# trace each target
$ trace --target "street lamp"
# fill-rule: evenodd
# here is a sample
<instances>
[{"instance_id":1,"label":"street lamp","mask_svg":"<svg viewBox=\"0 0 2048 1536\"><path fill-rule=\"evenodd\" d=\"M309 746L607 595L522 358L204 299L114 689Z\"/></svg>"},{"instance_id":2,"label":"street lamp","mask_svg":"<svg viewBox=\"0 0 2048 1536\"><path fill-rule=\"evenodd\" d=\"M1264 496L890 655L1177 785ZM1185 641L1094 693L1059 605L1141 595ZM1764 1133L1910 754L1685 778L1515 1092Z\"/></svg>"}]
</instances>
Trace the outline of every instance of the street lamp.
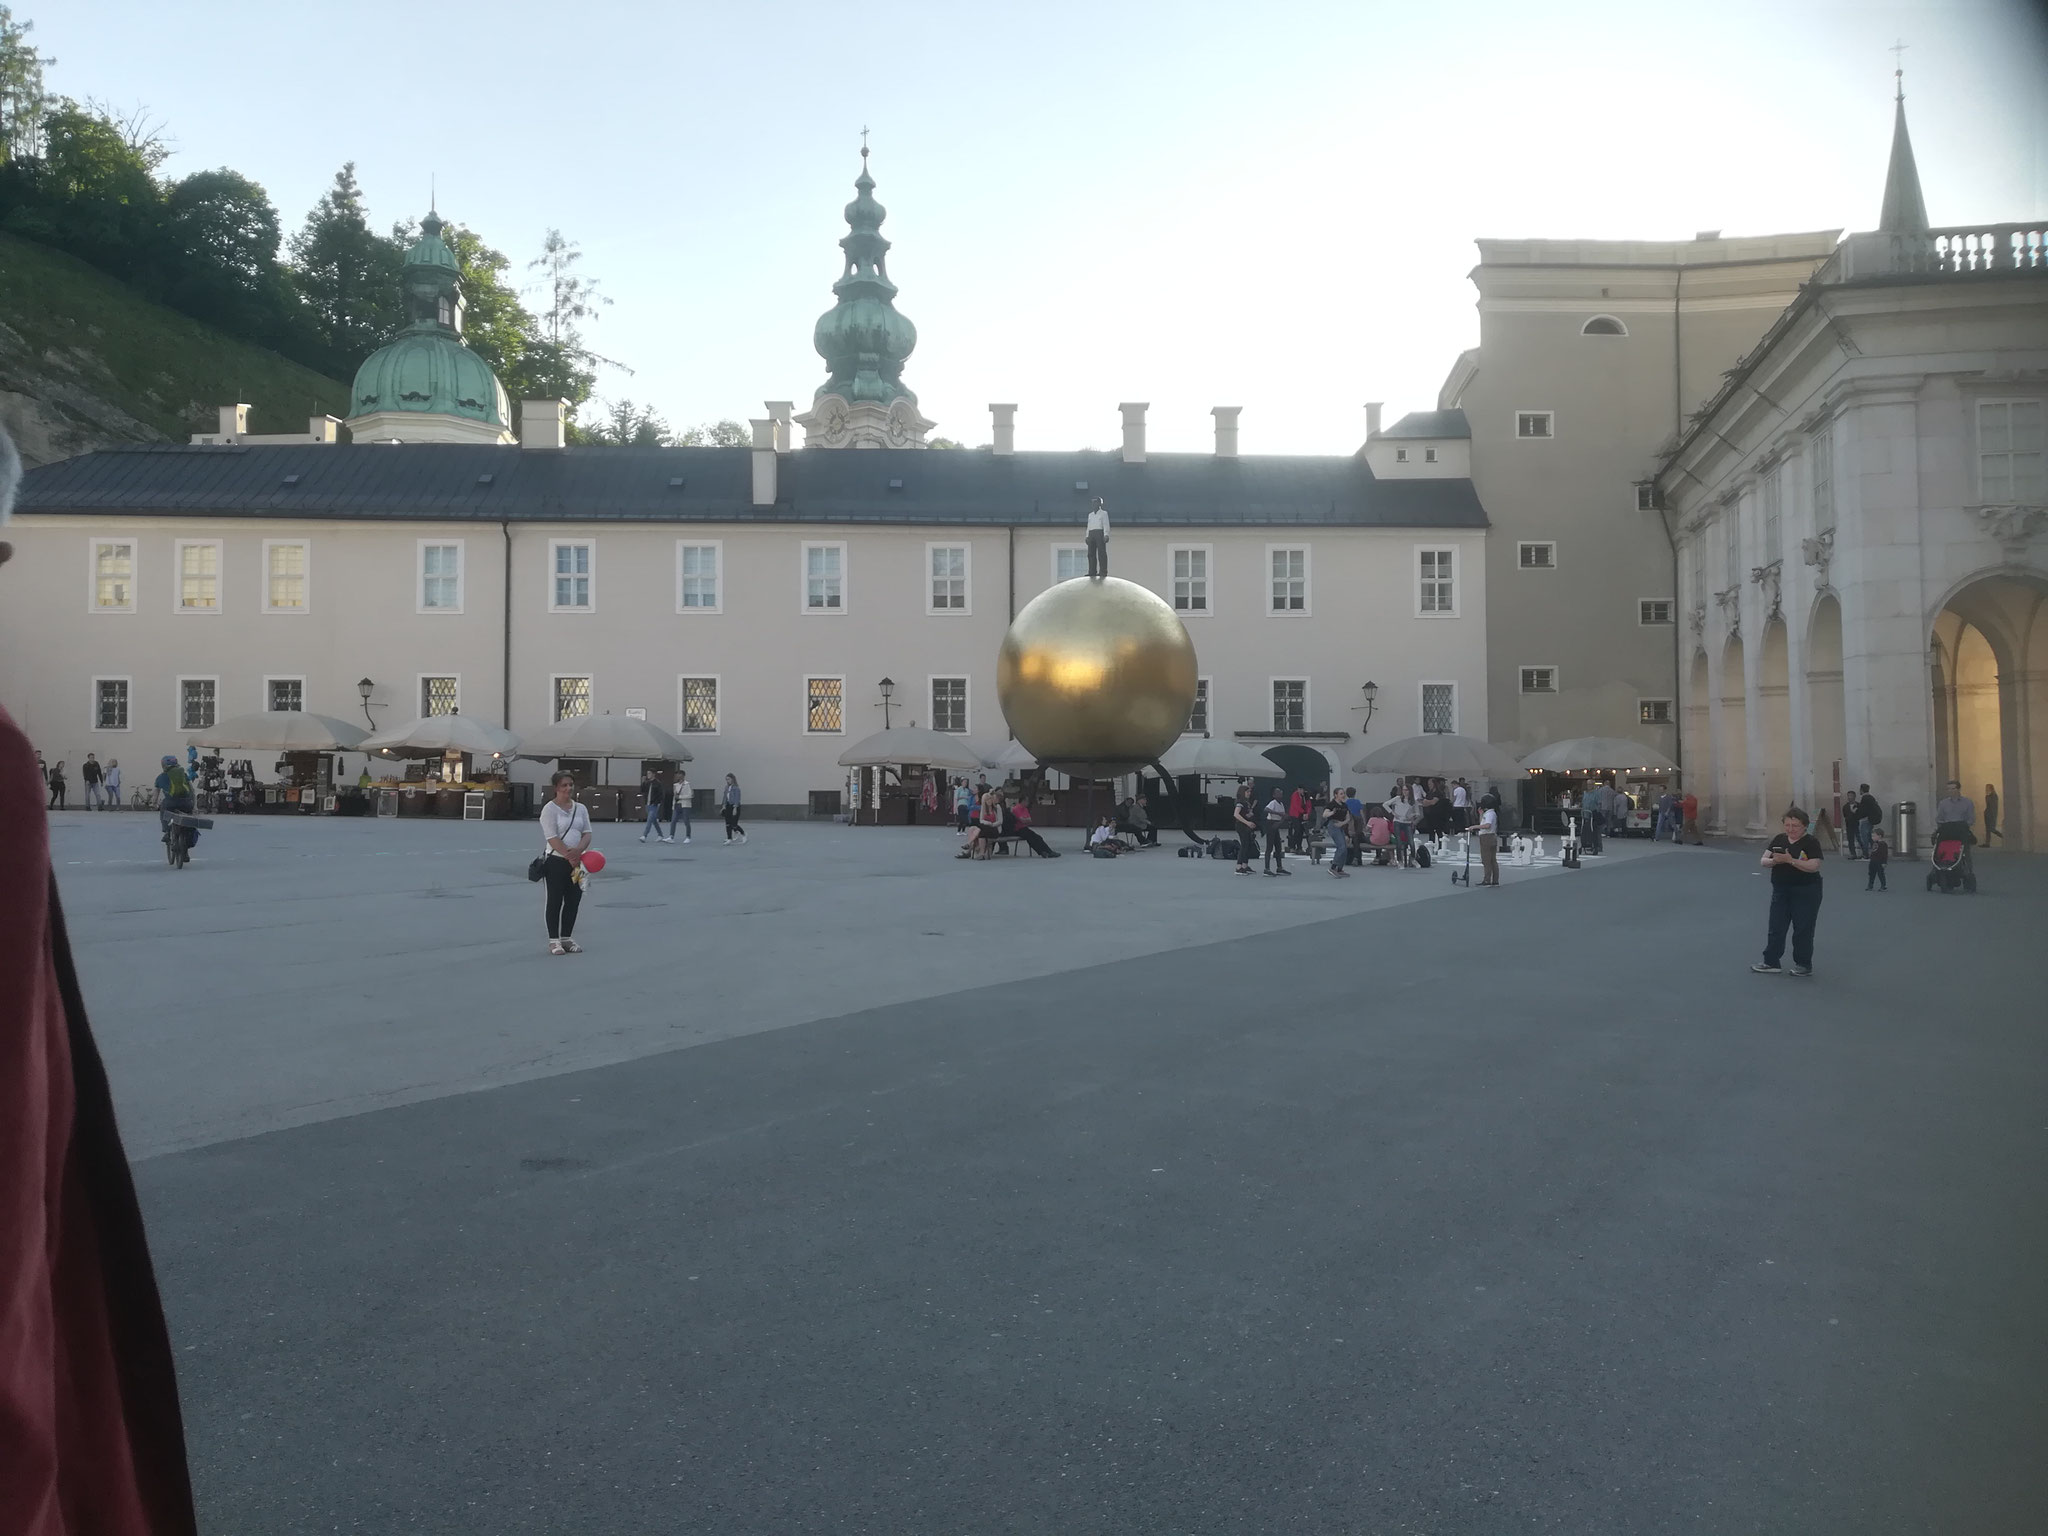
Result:
<instances>
[{"instance_id":1,"label":"street lamp","mask_svg":"<svg viewBox=\"0 0 2048 1536\"><path fill-rule=\"evenodd\" d=\"M878 686L883 698L880 707L884 708L885 718L885 730L890 729L890 719L891 701L895 685L892 679L884 675Z\"/></svg>"},{"instance_id":2,"label":"street lamp","mask_svg":"<svg viewBox=\"0 0 2048 1536\"><path fill-rule=\"evenodd\" d=\"M1365 702L1360 706L1354 706L1354 711L1363 710L1365 718L1361 725L1361 736L1369 731L1370 721L1375 710L1378 687L1375 682L1369 680L1360 687Z\"/></svg>"},{"instance_id":3,"label":"street lamp","mask_svg":"<svg viewBox=\"0 0 2048 1536\"><path fill-rule=\"evenodd\" d=\"M357 687L367 721L374 731L376 722L369 712L370 708L369 701L374 685L371 679L365 677L359 681Z\"/></svg>"}]
</instances>

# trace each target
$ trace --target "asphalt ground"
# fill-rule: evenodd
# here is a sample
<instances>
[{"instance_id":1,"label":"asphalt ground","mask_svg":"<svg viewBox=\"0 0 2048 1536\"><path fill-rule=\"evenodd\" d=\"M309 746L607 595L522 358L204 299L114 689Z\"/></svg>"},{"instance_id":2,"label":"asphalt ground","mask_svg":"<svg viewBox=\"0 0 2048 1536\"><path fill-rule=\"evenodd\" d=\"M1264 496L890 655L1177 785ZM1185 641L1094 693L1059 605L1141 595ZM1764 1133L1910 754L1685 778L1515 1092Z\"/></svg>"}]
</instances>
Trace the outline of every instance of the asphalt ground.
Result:
<instances>
[{"instance_id":1,"label":"asphalt ground","mask_svg":"<svg viewBox=\"0 0 2048 1536\"><path fill-rule=\"evenodd\" d=\"M1860 868L1831 864L1814 980L1752 977L1766 896L1750 850L1682 851L1373 909L1308 908L1278 927L901 1001L147 1158L137 1169L179 1353L203 1521L210 1532L2040 1532L2048 1505L2044 1088L2039 952L2048 872L2025 858L1988 859L1977 898L1927 896L1903 863L1888 895L1863 893ZM1335 900L1301 880L1238 883L1243 926L1270 921L1259 899ZM800 966L801 936L701 957L704 967ZM575 1016L604 1022L605 971L593 965ZM971 944L953 980L978 981Z\"/></svg>"}]
</instances>

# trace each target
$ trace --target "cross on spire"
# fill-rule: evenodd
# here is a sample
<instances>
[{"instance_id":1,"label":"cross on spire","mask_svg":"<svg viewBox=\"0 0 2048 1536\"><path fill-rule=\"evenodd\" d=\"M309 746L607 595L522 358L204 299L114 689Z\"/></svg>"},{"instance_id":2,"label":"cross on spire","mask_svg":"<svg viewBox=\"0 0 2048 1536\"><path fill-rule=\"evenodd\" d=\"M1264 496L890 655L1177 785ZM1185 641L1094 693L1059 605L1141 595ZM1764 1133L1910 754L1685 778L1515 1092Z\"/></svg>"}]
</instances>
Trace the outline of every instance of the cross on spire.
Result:
<instances>
[{"instance_id":1,"label":"cross on spire","mask_svg":"<svg viewBox=\"0 0 2048 1536\"><path fill-rule=\"evenodd\" d=\"M1903 102L1903 53L1907 48L1902 39L1887 50L1895 54L1895 77L1896 101Z\"/></svg>"},{"instance_id":2,"label":"cross on spire","mask_svg":"<svg viewBox=\"0 0 2048 1536\"><path fill-rule=\"evenodd\" d=\"M864 162L869 155L868 139L870 131L868 127L864 126L861 131L862 146L861 153Z\"/></svg>"}]
</instances>

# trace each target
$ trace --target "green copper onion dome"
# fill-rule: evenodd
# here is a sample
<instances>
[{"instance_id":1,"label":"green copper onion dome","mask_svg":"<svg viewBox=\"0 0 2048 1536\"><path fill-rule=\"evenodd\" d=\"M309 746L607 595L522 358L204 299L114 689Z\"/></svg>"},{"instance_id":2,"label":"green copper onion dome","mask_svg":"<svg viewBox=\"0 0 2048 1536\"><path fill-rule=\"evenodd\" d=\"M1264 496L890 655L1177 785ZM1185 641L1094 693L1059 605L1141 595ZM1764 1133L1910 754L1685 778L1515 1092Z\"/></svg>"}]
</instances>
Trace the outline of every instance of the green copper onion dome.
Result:
<instances>
[{"instance_id":1,"label":"green copper onion dome","mask_svg":"<svg viewBox=\"0 0 2048 1536\"><path fill-rule=\"evenodd\" d=\"M871 401L885 405L900 399L915 404L917 396L901 384L901 370L916 345L916 327L893 307L897 289L886 274L886 255L891 243L878 232L887 212L872 196L875 184L867 170L867 148L862 148L862 170L855 184L857 196L844 210L851 232L839 242L847 258L844 273L832 287L838 303L816 322L813 344L830 369L828 381L815 392L817 398L836 394L850 402Z\"/></svg>"},{"instance_id":2,"label":"green copper onion dome","mask_svg":"<svg viewBox=\"0 0 2048 1536\"><path fill-rule=\"evenodd\" d=\"M353 381L351 416L360 417L381 411L456 416L504 429L510 421L509 399L487 364L461 342L464 308L456 256L440 236L445 224L431 211L423 222L419 239L406 253L402 278L402 291L408 323L405 330L364 362Z\"/></svg>"}]
</instances>

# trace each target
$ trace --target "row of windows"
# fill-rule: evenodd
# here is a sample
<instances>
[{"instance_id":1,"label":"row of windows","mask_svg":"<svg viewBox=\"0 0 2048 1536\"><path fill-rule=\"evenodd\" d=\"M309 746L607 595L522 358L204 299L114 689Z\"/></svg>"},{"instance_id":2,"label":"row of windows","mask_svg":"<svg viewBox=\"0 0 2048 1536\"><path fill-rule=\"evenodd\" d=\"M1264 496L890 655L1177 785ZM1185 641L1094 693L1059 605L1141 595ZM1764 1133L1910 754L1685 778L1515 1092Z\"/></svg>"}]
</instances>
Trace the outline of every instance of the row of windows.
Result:
<instances>
[{"instance_id":1,"label":"row of windows","mask_svg":"<svg viewBox=\"0 0 2048 1536\"><path fill-rule=\"evenodd\" d=\"M597 552L595 539L549 540L547 601L550 613L591 613L597 611ZM465 608L465 540L416 542L416 611L423 614L461 614ZM218 614L223 608L223 540L179 540L174 543L177 612ZM303 613L309 611L310 542L302 540L264 540L262 612ZM95 538L90 542L91 609L105 613L136 612L137 545L134 540ZM801 545L800 611L810 614L844 614L848 605L848 544L835 542ZM723 611L722 542L676 543L676 612L712 615ZM1268 546L1265 555L1265 610L1273 615L1307 615L1311 610L1311 552L1307 546ZM1176 611L1188 616L1214 613L1214 545L1188 545L1169 548L1166 595ZM932 614L970 613L971 548L965 545L926 545L925 612ZM1456 549L1416 548L1416 613L1420 616L1457 616ZM1055 583L1086 576L1085 545L1055 546L1050 576Z\"/></svg>"},{"instance_id":2,"label":"row of windows","mask_svg":"<svg viewBox=\"0 0 2048 1536\"><path fill-rule=\"evenodd\" d=\"M1560 690L1559 669L1553 665L1522 666L1519 670L1520 692L1525 695L1557 694ZM1671 699L1639 699L1639 721L1643 724L1671 724Z\"/></svg>"}]
</instances>

